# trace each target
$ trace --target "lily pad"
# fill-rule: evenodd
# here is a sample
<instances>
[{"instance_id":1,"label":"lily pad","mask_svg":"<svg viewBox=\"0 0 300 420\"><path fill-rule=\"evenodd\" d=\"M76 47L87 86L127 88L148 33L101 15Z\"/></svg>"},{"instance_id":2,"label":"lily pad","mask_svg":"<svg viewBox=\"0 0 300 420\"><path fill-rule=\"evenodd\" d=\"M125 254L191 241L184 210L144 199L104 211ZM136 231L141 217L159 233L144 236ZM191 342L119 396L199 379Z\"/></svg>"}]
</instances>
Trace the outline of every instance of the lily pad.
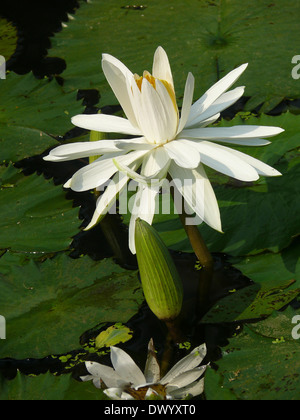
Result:
<instances>
[{"instance_id":1,"label":"lily pad","mask_svg":"<svg viewBox=\"0 0 300 420\"><path fill-rule=\"evenodd\" d=\"M31 259L24 261L22 256L12 254L8 252L0 258L0 287L1 291L0 300L1 313L6 319L7 339L0 342L0 358L10 357L15 359L34 358L41 358L51 354L63 354L80 348L79 339L82 334L102 322L125 322L137 312L143 298L136 272L122 269L110 259L94 262L88 257L84 257L74 260L63 254L42 263L35 262Z\"/></svg>"},{"instance_id":2,"label":"lily pad","mask_svg":"<svg viewBox=\"0 0 300 420\"><path fill-rule=\"evenodd\" d=\"M296 298L300 293L300 243L295 242L290 247L279 254L267 253L242 259L233 265L255 283L247 287L232 293L215 303L202 320L202 322L212 323L233 322L238 322L259 319L269 316L275 311L279 310Z\"/></svg>"},{"instance_id":3,"label":"lily pad","mask_svg":"<svg viewBox=\"0 0 300 420\"><path fill-rule=\"evenodd\" d=\"M0 113L0 161L13 162L41 153L51 146L59 145L54 136L62 136L73 127L71 123L71 116L84 111L80 102L76 100L77 92L66 93L63 89L55 80L49 81L48 79L38 80L31 74L20 76L13 73L10 73L5 81L2 81L0 87L1 96Z\"/></svg>"},{"instance_id":4,"label":"lily pad","mask_svg":"<svg viewBox=\"0 0 300 420\"><path fill-rule=\"evenodd\" d=\"M106 2L95 0L91 2L80 2L80 7L73 20L69 21L66 28L54 38L51 54L65 59L68 65L67 70L62 74L69 89L99 88L103 105L113 105L116 101L102 73L100 62L102 53L109 53L117 57L135 72L141 73L146 69L150 70L154 51L160 44L165 48L169 56L174 76L176 89L179 96L183 94L185 81L188 71L192 71L196 78L196 99L215 82L231 70L243 63L249 62L249 68L240 80L247 87L246 95L252 97L247 108L252 109L264 102L264 111L274 108L283 98L299 98L300 88L298 81L293 79L291 74L293 67L291 60L298 50L300 5L291 0L272 2L268 0L253 0L250 8L248 3L237 0L226 1L216 0L197 0L164 2L153 0L142 8L130 8L116 0Z\"/></svg>"},{"instance_id":5,"label":"lily pad","mask_svg":"<svg viewBox=\"0 0 300 420\"><path fill-rule=\"evenodd\" d=\"M294 283L290 281L280 286L260 289L260 285L256 284L232 293L228 296L217 302L208 312L203 318L201 322L208 323L216 323L237 322L246 321L264 318L270 315L275 310L279 310L296 298L300 293L300 288L293 290L286 290Z\"/></svg>"},{"instance_id":6,"label":"lily pad","mask_svg":"<svg viewBox=\"0 0 300 420\"><path fill-rule=\"evenodd\" d=\"M49 401L72 400L76 401L81 400L104 400L108 399L102 391L94 387L90 387L91 383L84 383L77 381L70 375L55 376L49 373L43 374L36 377L26 376L18 372L16 378L12 380L6 380L0 377L0 400L5 401L21 401L28 400Z\"/></svg>"},{"instance_id":7,"label":"lily pad","mask_svg":"<svg viewBox=\"0 0 300 420\"><path fill-rule=\"evenodd\" d=\"M0 166L0 192L1 196L0 221L1 236L0 241L0 249L9 249L20 252L41 252L45 253L55 252L67 249L72 242L72 238L78 231L80 223L78 219L78 209L72 209L72 201L66 200L65 195L61 187L55 187L52 180L45 180L42 176L33 175L26 177L12 166Z\"/></svg>"},{"instance_id":8,"label":"lily pad","mask_svg":"<svg viewBox=\"0 0 300 420\"><path fill-rule=\"evenodd\" d=\"M206 396L207 400L214 399L216 392L216 387L221 387L223 394L226 389L239 400L299 400L299 382L300 372L299 349L299 341L293 340L292 336L286 339L275 340L252 330L250 326L245 326L243 332L231 340L228 346L223 349L223 358L217 362L219 379L218 383L206 388ZM277 319L277 324L280 323L281 315Z\"/></svg>"}]
</instances>

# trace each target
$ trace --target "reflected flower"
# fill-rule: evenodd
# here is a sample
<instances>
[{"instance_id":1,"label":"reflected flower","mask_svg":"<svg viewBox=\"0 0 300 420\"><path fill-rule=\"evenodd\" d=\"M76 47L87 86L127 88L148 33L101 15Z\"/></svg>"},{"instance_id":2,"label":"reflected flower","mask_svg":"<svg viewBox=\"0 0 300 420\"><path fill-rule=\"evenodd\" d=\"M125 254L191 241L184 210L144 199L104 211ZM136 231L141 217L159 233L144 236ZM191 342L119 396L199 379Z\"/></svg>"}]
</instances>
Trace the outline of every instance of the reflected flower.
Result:
<instances>
[{"instance_id":1,"label":"reflected flower","mask_svg":"<svg viewBox=\"0 0 300 420\"><path fill-rule=\"evenodd\" d=\"M80 378L84 381L92 380L95 386L99 389L105 387L104 393L110 398L114 400L144 400L149 399L172 400L179 400L200 395L204 389L204 378L199 379L205 372L207 365L199 366L206 355L206 345L204 344L196 348L187 356L182 359L161 379L160 370L152 340L151 339L148 348L148 356L144 374L129 355L118 347L111 347L111 360L113 368L94 362L85 362L89 375Z\"/></svg>"},{"instance_id":2,"label":"reflected flower","mask_svg":"<svg viewBox=\"0 0 300 420\"><path fill-rule=\"evenodd\" d=\"M154 56L152 74L145 70L142 77L132 73L122 62L108 54L103 54L102 65L103 71L127 118L103 114L75 116L72 120L73 124L84 129L108 133L118 133L132 136L132 139L107 140L74 143L57 147L44 159L57 162L92 156L102 156L95 161L77 171L65 186L78 192L101 188L111 177L113 182L98 199L95 212L87 229L93 227L109 210L114 203L118 194L124 189L130 179L135 179L139 184L135 199L129 229L129 244L131 251L135 253L134 231L136 219L140 218L151 224L155 213L155 200L159 190L153 180L163 181L167 176L177 181L176 186L186 203L198 217L199 223L203 221L217 231L222 231L219 207L213 190L205 171L206 165L221 173L245 182L255 181L261 176L279 176L279 172L261 161L226 146L228 144L250 146L263 146L270 143L266 139L282 132L282 128L266 126L244 125L229 127L207 127L218 119L221 112L236 102L244 94L244 87L238 87L228 91L245 70L248 64L242 65L229 73L215 84L193 104L194 76L189 72L186 82L182 106L180 115L177 104L172 74L167 54L162 47L158 47ZM196 190L200 180L203 190L201 194Z\"/></svg>"}]
</instances>

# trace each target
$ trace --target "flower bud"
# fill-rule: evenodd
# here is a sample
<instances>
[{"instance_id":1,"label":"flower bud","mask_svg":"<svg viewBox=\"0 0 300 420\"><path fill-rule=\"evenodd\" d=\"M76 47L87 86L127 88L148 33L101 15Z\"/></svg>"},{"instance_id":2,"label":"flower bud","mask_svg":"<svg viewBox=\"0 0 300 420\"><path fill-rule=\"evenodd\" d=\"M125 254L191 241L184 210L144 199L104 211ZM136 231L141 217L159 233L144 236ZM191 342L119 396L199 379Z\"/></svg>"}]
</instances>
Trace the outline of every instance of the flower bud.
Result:
<instances>
[{"instance_id":1,"label":"flower bud","mask_svg":"<svg viewBox=\"0 0 300 420\"><path fill-rule=\"evenodd\" d=\"M183 290L182 283L174 263L165 245L159 235L153 227L143 220L137 219L136 223L135 234L136 253L137 257L141 280L145 298L152 312L160 319L166 321L175 319L179 314L181 310L183 298Z\"/></svg>"}]
</instances>

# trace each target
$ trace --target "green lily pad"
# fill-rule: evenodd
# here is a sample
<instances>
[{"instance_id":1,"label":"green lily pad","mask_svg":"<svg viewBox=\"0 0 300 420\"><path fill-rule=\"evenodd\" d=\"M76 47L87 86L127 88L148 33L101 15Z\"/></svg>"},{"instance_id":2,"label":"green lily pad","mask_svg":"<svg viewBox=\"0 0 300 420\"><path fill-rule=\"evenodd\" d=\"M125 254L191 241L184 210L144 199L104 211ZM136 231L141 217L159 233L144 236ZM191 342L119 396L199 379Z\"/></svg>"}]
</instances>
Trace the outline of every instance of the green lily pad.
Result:
<instances>
[{"instance_id":1,"label":"green lily pad","mask_svg":"<svg viewBox=\"0 0 300 420\"><path fill-rule=\"evenodd\" d=\"M283 98L299 98L300 88L298 81L293 79L291 73L293 68L292 57L298 52L299 26L299 4L291 0L271 3L267 0L253 0L250 8L247 3L236 0L228 2L217 0L191 0L187 3L179 0L163 3L159 0L153 0L143 8L129 8L118 0L106 2L95 0L89 3L81 2L74 19L69 21L66 28L54 37L51 54L65 58L68 66L63 74L69 89L86 88L98 88L102 96L102 103L107 106L117 102L103 75L100 62L102 53L110 53L125 63L132 71L140 74L146 69L151 70L154 50L160 45L165 48L169 56L174 75L176 90L179 97L183 95L185 80L190 70L196 76L196 86L195 99L220 78L240 64L248 62L250 66L240 80L242 84L247 86L246 95L252 98L247 108L252 109L265 102L264 111L274 108Z\"/></svg>"},{"instance_id":2,"label":"green lily pad","mask_svg":"<svg viewBox=\"0 0 300 420\"><path fill-rule=\"evenodd\" d=\"M49 373L44 374L34 377L30 376L26 376L18 372L16 378L12 380L6 380L0 377L0 400L5 401L23 401L27 400L50 401L71 400L75 401L82 400L106 400L108 399L103 392L95 387L92 387L90 383L85 383L77 381L70 375L55 376Z\"/></svg>"},{"instance_id":3,"label":"green lily pad","mask_svg":"<svg viewBox=\"0 0 300 420\"><path fill-rule=\"evenodd\" d=\"M300 372L299 349L299 341L293 339L291 335L292 325L291 323L289 329L290 335L285 338L281 337L277 340L272 337L265 336L257 332L253 331L251 325L245 327L243 332L232 339L227 347L223 349L223 358L217 362L218 368L219 381L212 386L206 387L206 399L213 399L219 386L223 391L228 390L240 400L299 400L299 382ZM282 316L278 315L276 324L281 323Z\"/></svg>"},{"instance_id":4,"label":"green lily pad","mask_svg":"<svg viewBox=\"0 0 300 420\"><path fill-rule=\"evenodd\" d=\"M1 44L0 49L0 55L1 55L8 61L11 56L12 56L16 49L18 39L16 27L5 19L1 17L0 18L0 40Z\"/></svg>"},{"instance_id":5,"label":"green lily pad","mask_svg":"<svg viewBox=\"0 0 300 420\"><path fill-rule=\"evenodd\" d=\"M207 368L205 375L205 395L207 400L222 401L234 401L239 400L230 389L224 388L223 383L223 377L216 371L211 368Z\"/></svg>"},{"instance_id":6,"label":"green lily pad","mask_svg":"<svg viewBox=\"0 0 300 420\"><path fill-rule=\"evenodd\" d=\"M212 323L233 322L239 322L264 318L269 316L275 311L279 310L296 298L300 293L300 243L296 242L280 254L266 253L257 256L253 256L242 259L233 265L244 274L256 283L230 294L224 298L215 303L202 320L202 322Z\"/></svg>"},{"instance_id":7,"label":"green lily pad","mask_svg":"<svg viewBox=\"0 0 300 420\"><path fill-rule=\"evenodd\" d=\"M241 270L244 275L250 278L255 282L259 283L262 285L267 284L271 281L274 287L278 286L285 280L295 280L296 282L293 288L300 287L300 242L296 238L295 241L287 248L278 254L270 253L265 253L260 255L242 258L243 259L232 259L232 263L237 269Z\"/></svg>"},{"instance_id":8,"label":"green lily pad","mask_svg":"<svg viewBox=\"0 0 300 420\"><path fill-rule=\"evenodd\" d=\"M0 111L0 161L8 162L10 161L14 162L41 153L51 146L59 145L54 136L63 135L73 127L71 123L71 117L75 114L83 112L82 104L76 100L76 92L66 93L62 87L54 80L50 81L46 79L40 80L35 79L33 75L29 74L22 76L10 73L5 80L1 82L0 89L1 98Z\"/></svg>"},{"instance_id":9,"label":"green lily pad","mask_svg":"<svg viewBox=\"0 0 300 420\"><path fill-rule=\"evenodd\" d=\"M63 254L42 263L35 262L31 259L24 260L23 256L12 254L8 252L0 258L0 287L1 291L0 300L1 314L6 318L6 340L0 340L0 358L10 357L18 359L31 358L41 358L51 354L63 354L80 348L79 339L84 332L91 329L101 322L127 322L137 311L143 299L136 272L122 269L110 259L94 262L88 257L84 257L74 260Z\"/></svg>"},{"instance_id":10,"label":"green lily pad","mask_svg":"<svg viewBox=\"0 0 300 420\"><path fill-rule=\"evenodd\" d=\"M72 209L72 201L66 200L65 195L61 187L55 187L52 180L45 180L42 176L33 175L26 177L12 166L0 166L0 192L1 196L0 219L0 227L1 231L0 244L0 249L9 249L20 252L55 252L67 249L72 242L72 238L78 231L80 223L78 219L78 209Z\"/></svg>"},{"instance_id":11,"label":"green lily pad","mask_svg":"<svg viewBox=\"0 0 300 420\"><path fill-rule=\"evenodd\" d=\"M294 282L288 281L280 286L274 287L266 287L261 289L258 284L253 285L233 293L217 302L204 316L202 320L203 323L214 323L237 322L246 321L264 318L270 315L275 310L279 310L296 298L300 293L300 288L293 290L287 290Z\"/></svg>"}]
</instances>

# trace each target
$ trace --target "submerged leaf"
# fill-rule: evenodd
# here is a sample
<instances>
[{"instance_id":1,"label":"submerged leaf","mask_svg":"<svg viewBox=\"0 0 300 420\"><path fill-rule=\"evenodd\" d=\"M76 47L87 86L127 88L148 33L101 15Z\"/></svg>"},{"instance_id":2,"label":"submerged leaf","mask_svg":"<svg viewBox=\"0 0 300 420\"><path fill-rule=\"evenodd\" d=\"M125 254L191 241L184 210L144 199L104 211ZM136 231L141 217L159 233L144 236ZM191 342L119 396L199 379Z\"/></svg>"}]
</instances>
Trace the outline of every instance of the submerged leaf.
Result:
<instances>
[{"instance_id":1,"label":"submerged leaf","mask_svg":"<svg viewBox=\"0 0 300 420\"><path fill-rule=\"evenodd\" d=\"M121 324L115 324L103 331L96 337L96 341L95 343L97 348L99 349L105 347L115 346L118 344L126 342L132 338L132 334L133 332L127 327Z\"/></svg>"},{"instance_id":2,"label":"submerged leaf","mask_svg":"<svg viewBox=\"0 0 300 420\"><path fill-rule=\"evenodd\" d=\"M29 358L40 358L53 354L63 354L79 348L79 338L86 331L91 329L101 322L127 322L138 310L143 299L136 272L123 269L109 259L95 262L88 257L83 257L75 260L63 254L40 263L27 258L8 252L0 258L0 302L1 314L6 317L7 327L7 340L1 342L0 351L0 358L10 357L18 359Z\"/></svg>"}]
</instances>

